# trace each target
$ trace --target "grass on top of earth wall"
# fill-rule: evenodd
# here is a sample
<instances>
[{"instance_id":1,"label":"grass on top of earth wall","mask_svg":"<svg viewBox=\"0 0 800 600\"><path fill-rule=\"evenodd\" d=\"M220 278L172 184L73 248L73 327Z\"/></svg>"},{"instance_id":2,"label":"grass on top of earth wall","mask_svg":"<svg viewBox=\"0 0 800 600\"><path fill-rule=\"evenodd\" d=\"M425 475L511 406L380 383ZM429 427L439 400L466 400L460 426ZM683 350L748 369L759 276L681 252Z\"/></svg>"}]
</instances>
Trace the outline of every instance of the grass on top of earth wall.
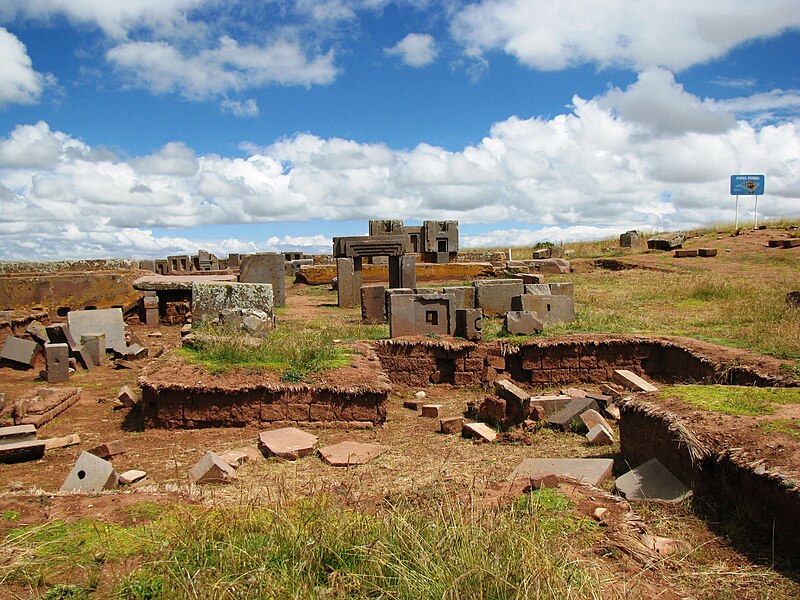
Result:
<instances>
[{"instance_id":1,"label":"grass on top of earth wall","mask_svg":"<svg viewBox=\"0 0 800 600\"><path fill-rule=\"evenodd\" d=\"M41 598L113 597L130 599L189 598L473 598L496 599L531 598L604 598L601 578L588 561L580 560L600 533L598 524L571 511L572 502L553 489L529 493L508 508L477 508L468 498L451 495L437 496L436 501L414 501L404 498L386 499L369 513L341 506L329 496L317 496L275 506L167 506L145 526L125 527L87 518L68 524L62 522L14 529L4 542L5 559L0 564L0 586L15 585Z\"/></svg>"},{"instance_id":2,"label":"grass on top of earth wall","mask_svg":"<svg viewBox=\"0 0 800 600\"><path fill-rule=\"evenodd\" d=\"M715 385L681 385L664 388L659 394L661 398L676 398L696 408L704 410L719 412L730 415L759 416L774 414L781 404L800 404L800 388L766 388L747 386Z\"/></svg>"}]
</instances>

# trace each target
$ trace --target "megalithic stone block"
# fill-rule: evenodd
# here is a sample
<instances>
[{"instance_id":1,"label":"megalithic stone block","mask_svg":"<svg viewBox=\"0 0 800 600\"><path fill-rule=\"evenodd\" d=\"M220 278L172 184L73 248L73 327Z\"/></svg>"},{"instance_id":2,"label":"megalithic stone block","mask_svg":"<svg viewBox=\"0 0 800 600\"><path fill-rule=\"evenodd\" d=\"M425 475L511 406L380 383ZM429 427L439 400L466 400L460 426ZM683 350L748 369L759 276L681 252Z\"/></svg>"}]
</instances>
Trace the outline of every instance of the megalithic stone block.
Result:
<instances>
[{"instance_id":1,"label":"megalithic stone block","mask_svg":"<svg viewBox=\"0 0 800 600\"><path fill-rule=\"evenodd\" d=\"M33 366L34 361L41 348L39 344L33 341L13 336L8 336L3 345L2 351L0 351L0 359L6 360L21 365L29 367Z\"/></svg>"},{"instance_id":2,"label":"megalithic stone block","mask_svg":"<svg viewBox=\"0 0 800 600\"><path fill-rule=\"evenodd\" d=\"M312 453L318 440L317 436L305 432L299 429L291 427L287 427L263 432L259 433L259 447L264 455L268 457L273 455L281 458L293 460L306 456Z\"/></svg>"},{"instance_id":3,"label":"megalithic stone block","mask_svg":"<svg viewBox=\"0 0 800 600\"><path fill-rule=\"evenodd\" d=\"M44 325L37 321L32 321L28 326L24 332L29 335L38 343L42 345L46 344L50 341L45 327Z\"/></svg>"},{"instance_id":4,"label":"megalithic stone block","mask_svg":"<svg viewBox=\"0 0 800 600\"><path fill-rule=\"evenodd\" d=\"M90 493L98 492L114 487L118 480L112 463L84 451L80 455L60 489L64 492L79 491Z\"/></svg>"},{"instance_id":5,"label":"megalithic stone block","mask_svg":"<svg viewBox=\"0 0 800 600\"><path fill-rule=\"evenodd\" d=\"M370 285L368 286L362 286L360 291L361 297L362 322L366 324L382 324L387 323L385 293L385 287L381 285Z\"/></svg>"},{"instance_id":6,"label":"megalithic stone block","mask_svg":"<svg viewBox=\"0 0 800 600\"><path fill-rule=\"evenodd\" d=\"M81 335L81 344L95 366L101 366L106 364L105 335L101 333L91 333Z\"/></svg>"},{"instance_id":7,"label":"megalithic stone block","mask_svg":"<svg viewBox=\"0 0 800 600\"><path fill-rule=\"evenodd\" d=\"M208 452L189 470L189 477L192 482L197 483L228 483L237 478L233 468L219 456L212 452Z\"/></svg>"},{"instance_id":8,"label":"megalithic stone block","mask_svg":"<svg viewBox=\"0 0 800 600\"><path fill-rule=\"evenodd\" d=\"M483 313L481 309L470 308L466 309L456 309L456 322L455 335L471 341L479 341L482 337ZM454 289L452 288L444 288L447 289Z\"/></svg>"},{"instance_id":9,"label":"megalithic stone block","mask_svg":"<svg viewBox=\"0 0 800 600\"><path fill-rule=\"evenodd\" d=\"M65 343L47 343L45 346L46 378L49 383L55 383L67 381L69 377L69 346Z\"/></svg>"},{"instance_id":10,"label":"megalithic stone block","mask_svg":"<svg viewBox=\"0 0 800 600\"><path fill-rule=\"evenodd\" d=\"M46 331L50 342L57 343L67 343L71 352L77 352L79 345L73 336L69 326L65 323L56 323L47 326Z\"/></svg>"},{"instance_id":11,"label":"megalithic stone block","mask_svg":"<svg viewBox=\"0 0 800 600\"><path fill-rule=\"evenodd\" d=\"M531 335L542 332L544 328L544 323L540 320L535 312L523 311L509 311L505 314L504 323L504 329L509 333L515 335Z\"/></svg>"},{"instance_id":12,"label":"megalithic stone block","mask_svg":"<svg viewBox=\"0 0 800 600\"><path fill-rule=\"evenodd\" d=\"M637 499L659 499L672 502L681 502L689 493L688 488L676 477L657 459L653 458L616 479L615 484L616 489L628 500Z\"/></svg>"},{"instance_id":13,"label":"megalithic stone block","mask_svg":"<svg viewBox=\"0 0 800 600\"><path fill-rule=\"evenodd\" d=\"M82 335L97 333L103 333L106 337L106 348L114 350L123 354L127 346L124 327L123 314L120 308L71 311L68 314L69 328L73 337L80 339ZM70 345L73 351L78 350Z\"/></svg>"},{"instance_id":14,"label":"megalithic stone block","mask_svg":"<svg viewBox=\"0 0 800 600\"><path fill-rule=\"evenodd\" d=\"M337 282L338 306L344 308L350 308L358 305L360 301L360 291L363 282L362 269L362 259L358 257L354 258L336 258L337 274Z\"/></svg>"},{"instance_id":15,"label":"megalithic stone block","mask_svg":"<svg viewBox=\"0 0 800 600\"><path fill-rule=\"evenodd\" d=\"M651 392L656 391L659 389L653 385L629 370L620 369L622 370L615 370L613 374L613 380L629 390L640 392Z\"/></svg>"},{"instance_id":16,"label":"megalithic stone block","mask_svg":"<svg viewBox=\"0 0 800 600\"><path fill-rule=\"evenodd\" d=\"M43 457L46 445L44 441L36 439L36 428L32 425L20 425L0 428L0 463L11 463L22 462L41 459Z\"/></svg>"}]
</instances>

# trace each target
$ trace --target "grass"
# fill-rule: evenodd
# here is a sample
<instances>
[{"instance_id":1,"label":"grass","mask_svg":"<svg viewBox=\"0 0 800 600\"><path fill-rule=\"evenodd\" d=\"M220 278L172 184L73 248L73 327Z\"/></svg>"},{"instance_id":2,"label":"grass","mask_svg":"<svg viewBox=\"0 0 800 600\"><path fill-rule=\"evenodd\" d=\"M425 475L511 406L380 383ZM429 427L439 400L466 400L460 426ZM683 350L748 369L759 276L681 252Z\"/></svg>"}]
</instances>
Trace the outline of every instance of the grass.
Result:
<instances>
[{"instance_id":1,"label":"grass","mask_svg":"<svg viewBox=\"0 0 800 600\"><path fill-rule=\"evenodd\" d=\"M696 408L732 415L753 416L772 415L782 404L800 404L800 388L763 388L739 386L707 385L682 385L665 388L660 393L661 398L676 398Z\"/></svg>"},{"instance_id":2,"label":"grass","mask_svg":"<svg viewBox=\"0 0 800 600\"><path fill-rule=\"evenodd\" d=\"M796 419L774 419L776 420L764 421L758 424L759 429L769 434L775 432L783 433L791 436L800 441L800 422Z\"/></svg>"},{"instance_id":3,"label":"grass","mask_svg":"<svg viewBox=\"0 0 800 600\"><path fill-rule=\"evenodd\" d=\"M102 543L124 542L119 550L105 556L108 567L123 556L136 559L108 596L119 598L486 598L603 598L600 578L578 556L589 548L599 528L595 523L572 513L569 501L555 491L547 490L527 495L506 509L479 509L465 497L438 495L435 502L399 500L383 503L370 513L338 505L328 496L318 496L268 508L247 506L166 508L159 519L148 526L150 532L158 531L158 544L140 528L112 527L93 520L82 520L70 527L59 524L32 532L16 529L4 543L12 562L0 572L5 583L13 576L17 582L55 598L81 598L101 585L95 554ZM128 539L143 540L131 545Z\"/></svg>"}]
</instances>

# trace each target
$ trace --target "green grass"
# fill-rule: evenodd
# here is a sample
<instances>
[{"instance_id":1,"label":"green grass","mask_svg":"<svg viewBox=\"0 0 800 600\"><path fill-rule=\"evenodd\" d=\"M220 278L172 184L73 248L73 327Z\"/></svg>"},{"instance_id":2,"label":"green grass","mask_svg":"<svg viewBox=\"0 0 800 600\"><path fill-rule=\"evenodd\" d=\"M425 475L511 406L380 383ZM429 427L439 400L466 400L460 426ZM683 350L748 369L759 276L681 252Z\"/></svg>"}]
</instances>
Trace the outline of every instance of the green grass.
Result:
<instances>
[{"instance_id":1,"label":"green grass","mask_svg":"<svg viewBox=\"0 0 800 600\"><path fill-rule=\"evenodd\" d=\"M766 433L778 432L786 434L800 440L800 422L796 419L776 419L758 423L759 430L760 429Z\"/></svg>"},{"instance_id":2,"label":"green grass","mask_svg":"<svg viewBox=\"0 0 800 600\"><path fill-rule=\"evenodd\" d=\"M663 389L660 393L661 398L674 397L696 408L732 415L754 416L769 415L773 414L780 405L800 403L800 388L763 388L739 386L705 385L682 385Z\"/></svg>"},{"instance_id":3,"label":"green grass","mask_svg":"<svg viewBox=\"0 0 800 600\"><path fill-rule=\"evenodd\" d=\"M113 526L86 519L69 526L59 523L29 531L21 530L4 541L11 563L0 568L0 583L11 580L53 598L83 598L100 584L100 565L105 563L110 573L120 574L110 595L117 598L467 598L602 598L602 588L598 576L576 557L586 552L600 530L594 522L575 514L568 499L550 489L532 493L506 508L479 508L468 500L442 491L434 498L396 498L367 513L336 505L329 496L318 496L272 507L232 506L212 508L199 506L165 507L161 517L145 528ZM102 562L97 560L97 552L105 552Z\"/></svg>"}]
</instances>

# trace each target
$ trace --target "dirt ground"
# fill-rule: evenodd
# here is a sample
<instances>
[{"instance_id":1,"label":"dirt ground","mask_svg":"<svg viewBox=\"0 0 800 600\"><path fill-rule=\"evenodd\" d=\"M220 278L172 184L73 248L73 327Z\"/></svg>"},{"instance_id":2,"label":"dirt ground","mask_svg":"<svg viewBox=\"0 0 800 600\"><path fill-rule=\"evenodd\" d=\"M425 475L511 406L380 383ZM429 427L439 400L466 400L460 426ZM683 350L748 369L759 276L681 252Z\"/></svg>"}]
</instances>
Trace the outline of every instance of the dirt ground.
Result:
<instances>
[{"instance_id":1,"label":"dirt ground","mask_svg":"<svg viewBox=\"0 0 800 600\"><path fill-rule=\"evenodd\" d=\"M13 509L21 514L14 523L0 521L0 537L11 527L88 516L129 525L130 516L121 508L139 501L233 502L249 496L268 502L328 491L353 504L369 504L371 499L406 493L421 493L441 486L491 502L506 502L520 492L506 482L510 472L526 457L612 457L622 466L618 442L609 447L590 447L582 435L541 429L525 443L480 444L457 436L438 433L436 420L423 418L402 404L420 390L395 386L390 396L386 424L371 429L305 428L319 438L319 447L347 440L387 445L388 452L365 466L333 469L314 456L292 462L261 457L238 468L238 481L229 485L191 486L187 471L207 451L222 451L256 446L259 430L247 428L184 430L143 429L137 409L118 408L113 400L122 384L136 388L137 376L150 360L145 358L132 369L115 369L111 364L88 371L79 371L57 387L81 387L80 401L37 431L40 439L80 434L81 444L47 451L42 460L18 464L0 464L0 512ZM561 489L574 497L577 511L589 517L598 506L609 508L607 535L589 558L612 577L614 594L651 598L686 598L691 596L700 576L724 578L729 589L738 573L761 570L732 548L707 524L685 507L652 503L633 508L609 495L611 482L602 490L562 484ZM665 407L683 413L699 433L717 444L751 448L754 456L800 465L800 443L790 436L756 434L751 420L695 411L667 402ZM147 483L129 491L123 488L99 495L59 494L59 488L80 452L113 440L123 440L127 451L112 458L117 473L136 468L148 472ZM776 232L749 232L742 236L703 241L703 247L719 245L718 259L674 259L658 254L640 254L623 260L646 267L673 268L668 264L722 271L735 267L725 259L725 248L735 242L735 252L746 252L751 243L762 249ZM339 317L357 322L357 311L332 308L330 296L304 293L302 287L287 286L287 307L279 312L278 321ZM702 552L702 568L675 566L656 554L644 552L630 540L642 531L686 540ZM444 416L462 415L467 403L487 394L483 386L463 387L436 385L424 389L430 402L444 405ZM48 384L37 377L43 363L29 370L0 369L0 390L10 403ZM155 330L136 323L127 327L152 353L161 346L169 353L180 344L180 326L162 326ZM786 405L773 418L800 419L800 405ZM736 597L764 597L763 590L743 590ZM800 597L800 584L787 579L782 584ZM800 260L800 249L773 249L777 253L793 253Z\"/></svg>"}]
</instances>

